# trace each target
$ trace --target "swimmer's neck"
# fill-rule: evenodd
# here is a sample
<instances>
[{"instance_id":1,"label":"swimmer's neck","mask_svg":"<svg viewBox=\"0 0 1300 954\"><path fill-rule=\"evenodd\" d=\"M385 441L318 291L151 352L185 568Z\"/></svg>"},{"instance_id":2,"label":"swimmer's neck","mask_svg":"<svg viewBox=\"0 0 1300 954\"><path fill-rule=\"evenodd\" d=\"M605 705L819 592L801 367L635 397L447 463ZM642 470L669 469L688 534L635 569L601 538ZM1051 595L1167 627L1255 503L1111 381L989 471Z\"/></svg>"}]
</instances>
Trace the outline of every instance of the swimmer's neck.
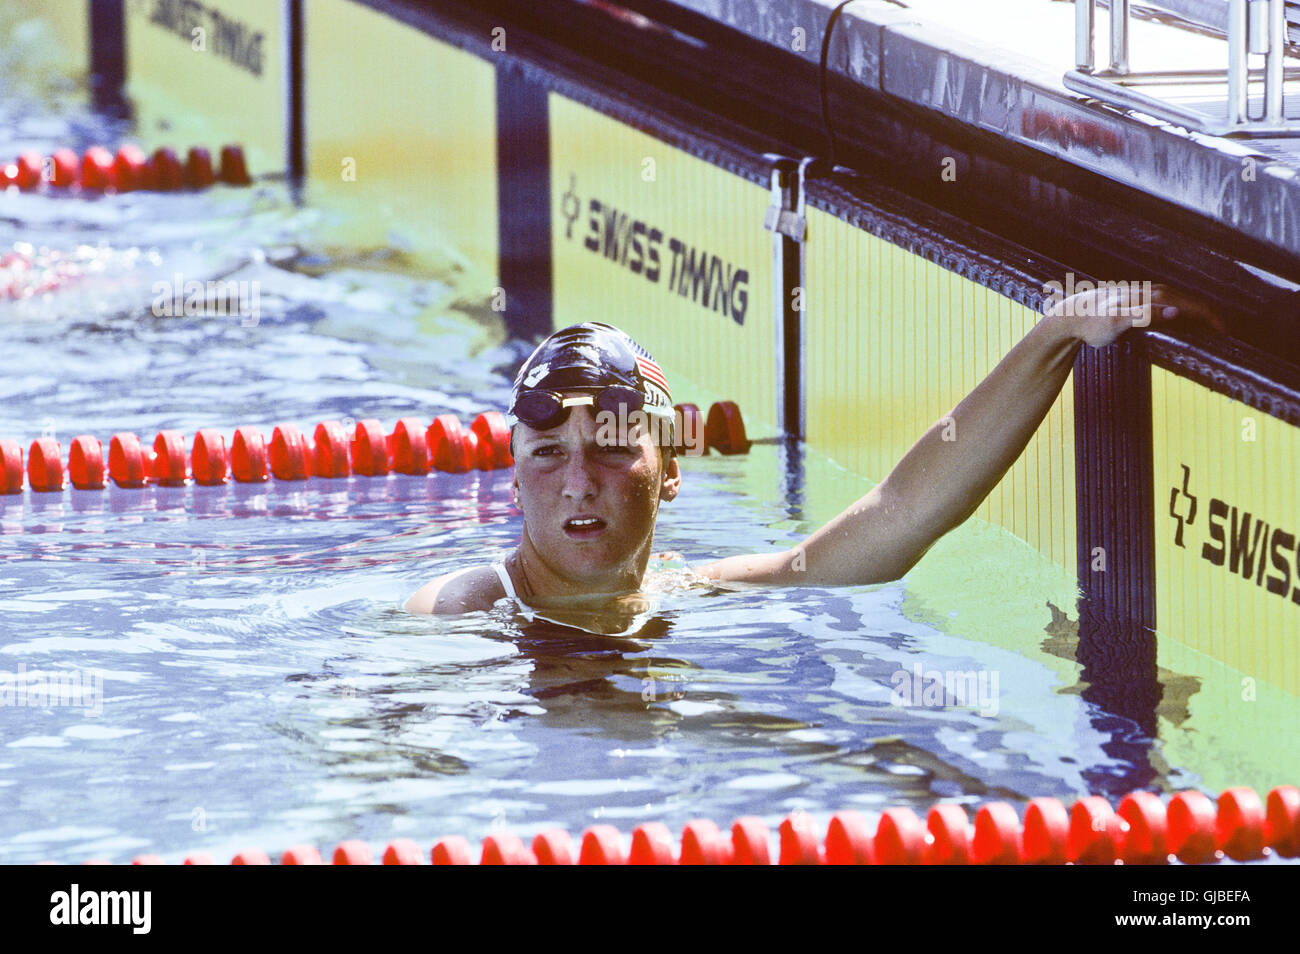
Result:
<instances>
[{"instance_id":1,"label":"swimmer's neck","mask_svg":"<svg viewBox=\"0 0 1300 954\"><path fill-rule=\"evenodd\" d=\"M561 573L543 558L534 545L525 526L520 544L504 563L520 600L532 606L560 606L591 607L639 595L649 563L651 547L650 540L630 559L596 579L576 580Z\"/></svg>"}]
</instances>

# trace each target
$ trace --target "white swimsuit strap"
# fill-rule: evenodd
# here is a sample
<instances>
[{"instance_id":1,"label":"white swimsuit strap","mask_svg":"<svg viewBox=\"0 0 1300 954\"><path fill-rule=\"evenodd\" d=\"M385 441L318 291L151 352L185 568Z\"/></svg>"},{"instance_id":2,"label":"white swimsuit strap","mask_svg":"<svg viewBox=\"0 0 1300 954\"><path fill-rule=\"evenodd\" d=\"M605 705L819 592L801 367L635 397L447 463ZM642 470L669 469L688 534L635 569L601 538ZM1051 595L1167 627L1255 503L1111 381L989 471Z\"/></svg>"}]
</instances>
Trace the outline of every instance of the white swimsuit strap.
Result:
<instances>
[{"instance_id":1,"label":"white swimsuit strap","mask_svg":"<svg viewBox=\"0 0 1300 954\"><path fill-rule=\"evenodd\" d=\"M508 597L513 600L520 602L514 588L511 578L503 562L492 564L492 568L496 573L502 584Z\"/></svg>"}]
</instances>

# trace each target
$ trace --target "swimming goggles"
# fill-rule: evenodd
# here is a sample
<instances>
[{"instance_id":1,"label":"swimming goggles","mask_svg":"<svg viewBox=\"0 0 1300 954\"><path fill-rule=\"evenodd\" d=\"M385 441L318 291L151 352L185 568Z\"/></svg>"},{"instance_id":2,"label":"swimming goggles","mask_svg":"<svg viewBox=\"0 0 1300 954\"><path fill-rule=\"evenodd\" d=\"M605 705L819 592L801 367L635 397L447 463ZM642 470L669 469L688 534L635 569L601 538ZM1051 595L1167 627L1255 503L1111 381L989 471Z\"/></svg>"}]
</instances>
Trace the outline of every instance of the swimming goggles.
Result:
<instances>
[{"instance_id":1,"label":"swimming goggles","mask_svg":"<svg viewBox=\"0 0 1300 954\"><path fill-rule=\"evenodd\" d=\"M671 416L672 411L645 405L645 397L639 389L621 385L611 385L592 393L566 398L561 392L539 389L531 389L520 393L510 414L519 421L537 430L548 430L564 424L573 406L592 405L598 410L625 416L639 410L660 416Z\"/></svg>"}]
</instances>

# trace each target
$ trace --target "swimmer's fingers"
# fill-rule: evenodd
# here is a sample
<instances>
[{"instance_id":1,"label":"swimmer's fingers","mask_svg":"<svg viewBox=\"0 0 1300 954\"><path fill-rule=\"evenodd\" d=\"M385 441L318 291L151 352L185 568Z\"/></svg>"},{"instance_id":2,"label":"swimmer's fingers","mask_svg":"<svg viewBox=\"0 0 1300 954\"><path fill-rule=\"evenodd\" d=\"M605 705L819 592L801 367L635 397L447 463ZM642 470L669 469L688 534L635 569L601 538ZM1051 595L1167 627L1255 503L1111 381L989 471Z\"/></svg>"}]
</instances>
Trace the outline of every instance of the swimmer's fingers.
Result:
<instances>
[{"instance_id":1,"label":"swimmer's fingers","mask_svg":"<svg viewBox=\"0 0 1300 954\"><path fill-rule=\"evenodd\" d=\"M1226 329L1222 319L1212 313L1203 302L1168 286L1146 282L1111 283L1077 294L1054 304L1051 312L1070 325L1071 333L1084 342L1094 347L1105 347L1129 329L1159 326L1175 320L1189 320L1221 332Z\"/></svg>"},{"instance_id":2,"label":"swimmer's fingers","mask_svg":"<svg viewBox=\"0 0 1300 954\"><path fill-rule=\"evenodd\" d=\"M1202 300L1165 285L1154 285L1153 290L1153 316L1166 320L1177 318L1208 328L1219 333L1227 333L1227 322Z\"/></svg>"},{"instance_id":3,"label":"swimmer's fingers","mask_svg":"<svg viewBox=\"0 0 1300 954\"><path fill-rule=\"evenodd\" d=\"M1072 336L1093 347L1105 347L1132 327L1145 327L1151 323L1153 306L1148 289L1121 283L1085 290L1053 304L1049 313L1066 326Z\"/></svg>"}]
</instances>

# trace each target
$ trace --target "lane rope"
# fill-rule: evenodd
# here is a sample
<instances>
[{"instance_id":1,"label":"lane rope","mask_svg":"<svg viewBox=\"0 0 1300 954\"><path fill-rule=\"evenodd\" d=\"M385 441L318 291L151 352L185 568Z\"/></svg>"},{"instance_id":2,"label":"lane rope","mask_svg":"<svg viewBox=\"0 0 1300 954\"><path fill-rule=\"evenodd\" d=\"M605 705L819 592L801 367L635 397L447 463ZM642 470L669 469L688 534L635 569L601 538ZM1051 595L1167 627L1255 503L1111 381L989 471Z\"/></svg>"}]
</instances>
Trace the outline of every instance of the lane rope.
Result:
<instances>
[{"instance_id":1,"label":"lane rope","mask_svg":"<svg viewBox=\"0 0 1300 954\"><path fill-rule=\"evenodd\" d=\"M910 807L894 807L882 812L874 827L858 811L842 811L832 816L824 834L806 812L791 813L778 825L775 855L768 825L756 817L741 817L726 832L706 818L688 822L678 840L661 821L638 825L629 838L607 823L589 827L575 840L564 829L552 828L536 834L529 845L508 830L489 833L477 850L462 836L443 837L427 851L409 837L392 840L379 855L381 865L411 864L479 865L695 865L901 864L906 865L1111 864L1201 864L1227 859L1241 862L1300 856L1300 788L1280 785L1262 800L1251 787L1228 788L1214 801L1200 791L1181 791L1165 802L1155 793L1140 791L1126 795L1115 809L1099 795L1080 798L1069 807L1055 798L1034 798L1027 803L1022 817L1006 802L985 803L978 808L973 823L962 806L949 803L934 804L923 822ZM347 839L330 856L333 864L366 865L376 863L368 843ZM326 863L317 847L299 843L282 851L280 865L317 865ZM258 848L236 853L232 865L270 865L272 857ZM184 857L185 865L214 865L211 854L199 851ZM164 864L160 856L146 853L130 862L136 865ZM106 859L91 859L85 864L110 864Z\"/></svg>"}]
</instances>

